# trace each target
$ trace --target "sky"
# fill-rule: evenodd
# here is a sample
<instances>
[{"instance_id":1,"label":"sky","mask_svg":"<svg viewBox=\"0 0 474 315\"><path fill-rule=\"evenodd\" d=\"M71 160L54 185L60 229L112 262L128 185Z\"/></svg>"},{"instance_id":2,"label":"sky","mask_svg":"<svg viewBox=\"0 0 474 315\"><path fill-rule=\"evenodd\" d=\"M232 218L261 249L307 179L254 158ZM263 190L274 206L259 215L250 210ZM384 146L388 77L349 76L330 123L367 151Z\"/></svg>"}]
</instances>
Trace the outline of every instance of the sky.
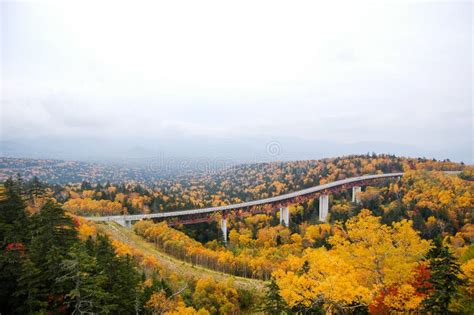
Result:
<instances>
[{"instance_id":1,"label":"sky","mask_svg":"<svg viewBox=\"0 0 474 315\"><path fill-rule=\"evenodd\" d=\"M176 1L151 2L131 1L1 1L1 154L66 158L116 158L129 155L142 156L164 153L169 155L196 156L202 155L236 157L246 159L265 154L284 159L302 159L371 151L451 159L473 163L472 59L473 5L470 1L203 1ZM278 145L278 155L269 152L272 144Z\"/></svg>"}]
</instances>

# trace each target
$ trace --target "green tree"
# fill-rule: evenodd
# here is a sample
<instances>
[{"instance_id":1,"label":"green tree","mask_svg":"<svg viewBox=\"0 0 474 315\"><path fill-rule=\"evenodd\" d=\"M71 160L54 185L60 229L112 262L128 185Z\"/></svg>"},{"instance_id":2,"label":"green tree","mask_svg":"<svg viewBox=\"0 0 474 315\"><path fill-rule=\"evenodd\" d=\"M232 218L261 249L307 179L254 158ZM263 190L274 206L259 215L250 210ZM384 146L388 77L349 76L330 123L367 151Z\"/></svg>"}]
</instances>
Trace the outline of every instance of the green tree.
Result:
<instances>
[{"instance_id":1,"label":"green tree","mask_svg":"<svg viewBox=\"0 0 474 315\"><path fill-rule=\"evenodd\" d=\"M438 237L434 242L435 246L429 251L427 256L429 261L430 277L428 281L431 283L433 290L423 302L426 310L438 314L447 314L451 302L458 294L458 288L466 282L460 277L461 273L460 266L457 262L456 259L446 246L443 246L441 241Z\"/></svg>"},{"instance_id":2,"label":"green tree","mask_svg":"<svg viewBox=\"0 0 474 315\"><path fill-rule=\"evenodd\" d=\"M103 288L110 293L108 300L104 302L109 305L112 312L135 313L141 308L140 302L140 292L138 288L140 281L140 275L137 270L136 266L132 259L128 256L123 257L115 255L115 250L107 236L102 235L98 235L97 239L97 243L94 250L98 268L100 273L104 274L106 278L103 284Z\"/></svg>"},{"instance_id":3,"label":"green tree","mask_svg":"<svg viewBox=\"0 0 474 315\"><path fill-rule=\"evenodd\" d=\"M18 286L12 296L17 300L22 302L15 305L14 312L20 314L30 314L39 312L41 310L46 310L48 305L47 300L45 297L45 290L42 277L42 272L28 257L23 260L21 267L21 273L18 278Z\"/></svg>"},{"instance_id":4,"label":"green tree","mask_svg":"<svg viewBox=\"0 0 474 315\"><path fill-rule=\"evenodd\" d=\"M110 299L110 294L105 287L105 283L107 279L103 272L98 268L96 259L87 253L86 243L80 243L73 248L68 259L63 260L61 264L62 272L62 276L56 280L60 283L69 283L71 289L65 296L65 302L70 307L72 314L97 313L110 313L110 309L106 301Z\"/></svg>"},{"instance_id":5,"label":"green tree","mask_svg":"<svg viewBox=\"0 0 474 315\"><path fill-rule=\"evenodd\" d=\"M99 235L96 240L89 238L83 243L79 240L74 222L56 202L49 201L36 213L30 217L27 216L21 195L22 187L21 182L10 179L4 186L0 187L0 314L67 313L77 314L88 313L120 313L125 314L140 313L143 309L144 300L136 265L130 257L116 256L114 248L107 237ZM167 282L155 280L152 288L171 292Z\"/></svg>"},{"instance_id":6,"label":"green tree","mask_svg":"<svg viewBox=\"0 0 474 315\"><path fill-rule=\"evenodd\" d=\"M61 277L62 265L63 261L68 257L71 247L79 242L76 229L72 219L66 215L63 209L59 205L52 201L48 201L40 210L40 211L31 217L30 235L29 236L31 240L28 249L28 261L22 265L22 276L19 282L19 287L16 296L22 297L30 302L28 312L35 311L43 311L47 310L51 312L61 311L65 311L65 305L64 303L65 293L70 291L71 283L56 281ZM41 307L35 310L34 306Z\"/></svg>"},{"instance_id":7,"label":"green tree","mask_svg":"<svg viewBox=\"0 0 474 315\"><path fill-rule=\"evenodd\" d=\"M25 205L20 194L20 189L17 182L15 182L10 178L5 184L0 193L0 240L3 246L13 242L19 242L23 243L27 238L27 234L28 218L25 209Z\"/></svg>"},{"instance_id":8,"label":"green tree","mask_svg":"<svg viewBox=\"0 0 474 315\"><path fill-rule=\"evenodd\" d=\"M284 313L287 308L286 304L280 295L278 286L274 278L272 276L270 283L267 284L266 289L267 289L262 308L262 311L268 314L280 314Z\"/></svg>"},{"instance_id":9,"label":"green tree","mask_svg":"<svg viewBox=\"0 0 474 315\"><path fill-rule=\"evenodd\" d=\"M22 266L25 255L25 248L27 244L28 219L25 210L25 206L20 196L17 192L19 190L14 181L10 179L5 186L0 186L0 284L0 313L10 313L23 302L14 295L18 288L18 280L22 272Z\"/></svg>"},{"instance_id":10,"label":"green tree","mask_svg":"<svg viewBox=\"0 0 474 315\"><path fill-rule=\"evenodd\" d=\"M31 180L27 182L27 188L26 186L28 196L35 206L36 208L38 198L42 197L44 196L45 188L43 184L38 178L37 176L34 176Z\"/></svg>"}]
</instances>

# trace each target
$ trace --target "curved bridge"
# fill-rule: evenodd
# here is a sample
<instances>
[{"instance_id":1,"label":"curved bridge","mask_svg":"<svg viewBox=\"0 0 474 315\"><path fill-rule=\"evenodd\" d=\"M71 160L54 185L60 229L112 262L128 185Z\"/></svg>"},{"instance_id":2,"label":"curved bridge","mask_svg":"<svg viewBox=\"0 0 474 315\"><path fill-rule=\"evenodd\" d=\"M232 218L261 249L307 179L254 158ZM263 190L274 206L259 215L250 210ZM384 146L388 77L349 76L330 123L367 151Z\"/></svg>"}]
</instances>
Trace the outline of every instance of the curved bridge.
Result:
<instances>
[{"instance_id":1,"label":"curved bridge","mask_svg":"<svg viewBox=\"0 0 474 315\"><path fill-rule=\"evenodd\" d=\"M226 240L227 229L226 215L230 212L242 212L261 213L270 210L280 208L280 222L288 226L289 224L289 216L288 205L298 203L319 197L319 217L320 221L325 221L329 210L328 198L328 194L338 192L352 188L352 202L359 202L358 194L361 190L361 186L370 185L382 180L401 177L404 174L400 172L374 175L366 175L344 179L282 195L258 200L223 206L213 207L198 209L174 211L157 213L132 215L93 217L87 217L89 220L102 222L107 221L114 221L126 227L130 227L132 222L145 219L167 219L180 218L185 220L177 221L171 221L169 225L195 223L209 221L210 215L217 212L223 213L221 227L225 236L223 240Z\"/></svg>"}]
</instances>

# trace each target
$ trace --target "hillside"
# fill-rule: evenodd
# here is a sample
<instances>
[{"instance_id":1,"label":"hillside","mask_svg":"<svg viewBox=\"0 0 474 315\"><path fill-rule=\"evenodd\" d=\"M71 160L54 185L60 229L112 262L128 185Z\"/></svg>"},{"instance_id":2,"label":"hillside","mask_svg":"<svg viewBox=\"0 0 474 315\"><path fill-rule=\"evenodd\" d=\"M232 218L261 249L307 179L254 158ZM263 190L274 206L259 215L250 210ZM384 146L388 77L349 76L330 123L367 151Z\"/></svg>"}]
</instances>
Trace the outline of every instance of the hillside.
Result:
<instances>
[{"instance_id":1,"label":"hillside","mask_svg":"<svg viewBox=\"0 0 474 315\"><path fill-rule=\"evenodd\" d=\"M52 186L34 178L26 180L15 177L5 181L0 202L0 231L3 238L2 250L6 253L0 262L9 272L0 273L6 283L12 283L0 297L9 303L6 309L16 309L25 312L43 309L71 311L70 306L82 307L80 296L89 296L90 292L99 292L83 303L92 303L95 312L121 309L131 311L135 307L145 314L195 314L276 313L367 312L375 314L386 312L413 312L428 309L431 298L445 291L437 290L435 280L454 281L449 298L452 312L469 313L473 308L472 287L474 283L474 173L472 167L450 162L389 156L363 155L320 160L244 165L214 173L194 173L157 180L154 185L124 182L102 184L86 182ZM331 194L329 215L326 222L318 222L318 200L290 205L290 227L280 225L277 211L254 215L250 213L228 214L228 243L222 243L217 215L211 222L171 228L164 222L138 221L130 230L114 224L95 224L80 217L86 215L141 213L225 204L236 201L262 198L360 174L373 174L404 170L404 176L398 181L386 180L374 186L366 186L359 195L360 203L354 203L347 192ZM25 306L16 299L8 299L9 293L23 297L29 293L33 303ZM436 266L441 256L453 271L444 278L446 265ZM461 170L460 174L445 174L444 170ZM48 287L54 287L54 296L48 295Z\"/></svg>"},{"instance_id":2,"label":"hillside","mask_svg":"<svg viewBox=\"0 0 474 315\"><path fill-rule=\"evenodd\" d=\"M156 257L160 264L169 272L175 273L181 277L197 279L202 278L211 278L217 281L231 281L234 286L245 289L254 290L262 290L264 286L264 282L256 279L252 279L233 276L226 273L216 271L202 267L198 265L193 265L183 261L176 259L169 255L161 251L138 235L131 230L114 223L106 223L102 224L97 224L98 233L105 233L110 236L112 240L118 240L128 245L141 251L145 255Z\"/></svg>"}]
</instances>

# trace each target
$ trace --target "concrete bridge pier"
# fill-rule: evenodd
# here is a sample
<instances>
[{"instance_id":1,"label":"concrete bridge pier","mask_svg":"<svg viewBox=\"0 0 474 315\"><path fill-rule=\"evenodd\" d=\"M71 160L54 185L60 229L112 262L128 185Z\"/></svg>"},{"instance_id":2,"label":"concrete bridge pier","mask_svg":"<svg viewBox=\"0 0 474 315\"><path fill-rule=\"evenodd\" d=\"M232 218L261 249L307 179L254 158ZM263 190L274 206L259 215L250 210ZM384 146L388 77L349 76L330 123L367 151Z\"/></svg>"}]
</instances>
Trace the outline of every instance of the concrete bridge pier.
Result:
<instances>
[{"instance_id":1,"label":"concrete bridge pier","mask_svg":"<svg viewBox=\"0 0 474 315\"><path fill-rule=\"evenodd\" d=\"M352 188L352 202L357 203L357 204L360 203L360 197L359 195L361 191L361 187L359 186L355 186L353 187Z\"/></svg>"},{"instance_id":2,"label":"concrete bridge pier","mask_svg":"<svg viewBox=\"0 0 474 315\"><path fill-rule=\"evenodd\" d=\"M325 222L328 214L329 206L329 199L327 194L321 194L319 198L319 221L324 222Z\"/></svg>"},{"instance_id":3,"label":"concrete bridge pier","mask_svg":"<svg viewBox=\"0 0 474 315\"><path fill-rule=\"evenodd\" d=\"M120 218L115 221L116 222L122 226L127 228L131 228L132 226L132 221L130 220L128 220L124 218Z\"/></svg>"},{"instance_id":4,"label":"concrete bridge pier","mask_svg":"<svg viewBox=\"0 0 474 315\"><path fill-rule=\"evenodd\" d=\"M223 234L223 239L224 243L227 243L227 220L225 216L223 216L221 220L221 230Z\"/></svg>"},{"instance_id":5,"label":"concrete bridge pier","mask_svg":"<svg viewBox=\"0 0 474 315\"><path fill-rule=\"evenodd\" d=\"M289 227L289 211L288 207L289 206L280 208L280 224L282 224L287 227Z\"/></svg>"}]
</instances>

